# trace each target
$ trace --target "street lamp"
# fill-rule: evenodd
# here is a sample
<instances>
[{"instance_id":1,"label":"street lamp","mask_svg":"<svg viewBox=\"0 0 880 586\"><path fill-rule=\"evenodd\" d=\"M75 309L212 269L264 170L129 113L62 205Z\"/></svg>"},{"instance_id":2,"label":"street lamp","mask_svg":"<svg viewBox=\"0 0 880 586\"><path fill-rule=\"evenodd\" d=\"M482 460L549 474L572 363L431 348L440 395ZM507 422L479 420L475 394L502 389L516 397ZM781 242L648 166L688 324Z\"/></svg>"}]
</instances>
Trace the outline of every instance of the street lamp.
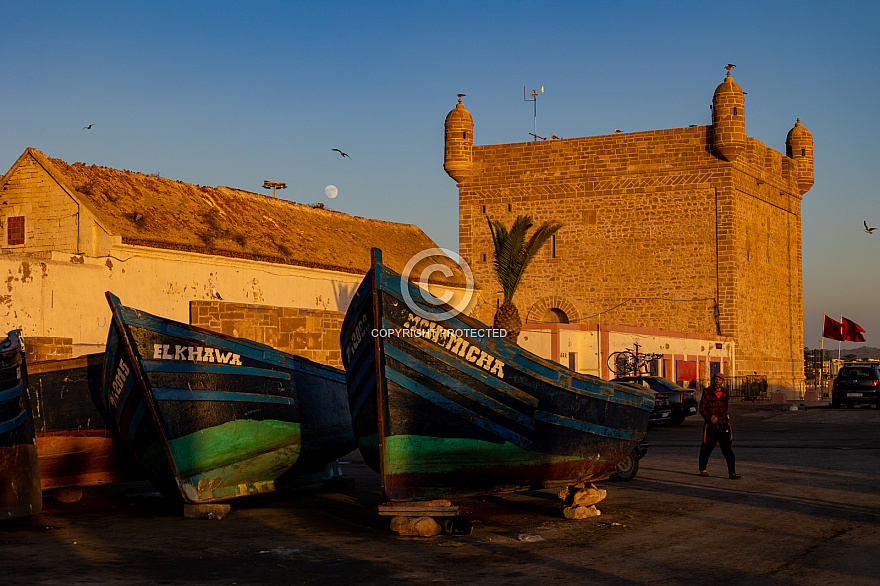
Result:
<instances>
[{"instance_id":1,"label":"street lamp","mask_svg":"<svg viewBox=\"0 0 880 586\"><path fill-rule=\"evenodd\" d=\"M276 197L276 189L283 189L287 187L286 182L276 181L271 181L265 180L263 186L266 189L272 189L273 193L273 198Z\"/></svg>"}]
</instances>

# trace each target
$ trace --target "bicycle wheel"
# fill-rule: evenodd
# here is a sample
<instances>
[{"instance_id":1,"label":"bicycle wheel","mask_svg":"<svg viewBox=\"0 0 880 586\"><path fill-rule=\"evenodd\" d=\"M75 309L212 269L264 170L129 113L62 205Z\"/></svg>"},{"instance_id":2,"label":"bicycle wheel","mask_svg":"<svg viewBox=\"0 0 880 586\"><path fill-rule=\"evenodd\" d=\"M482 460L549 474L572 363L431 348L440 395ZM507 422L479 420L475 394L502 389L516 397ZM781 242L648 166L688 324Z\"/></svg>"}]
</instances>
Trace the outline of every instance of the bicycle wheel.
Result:
<instances>
[{"instance_id":1,"label":"bicycle wheel","mask_svg":"<svg viewBox=\"0 0 880 586\"><path fill-rule=\"evenodd\" d=\"M609 368L614 374L621 376L635 371L636 367L635 357L628 350L623 352L616 352L610 355L608 364Z\"/></svg>"}]
</instances>

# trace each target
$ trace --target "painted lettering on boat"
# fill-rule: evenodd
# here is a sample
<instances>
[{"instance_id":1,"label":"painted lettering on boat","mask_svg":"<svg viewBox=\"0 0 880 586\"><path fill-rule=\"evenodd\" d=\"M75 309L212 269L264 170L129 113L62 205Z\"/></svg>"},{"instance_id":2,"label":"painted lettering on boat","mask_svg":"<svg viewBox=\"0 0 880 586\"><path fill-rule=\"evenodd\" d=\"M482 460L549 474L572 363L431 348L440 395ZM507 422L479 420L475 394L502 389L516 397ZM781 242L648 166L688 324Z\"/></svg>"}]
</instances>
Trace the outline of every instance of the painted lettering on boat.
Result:
<instances>
[{"instance_id":1,"label":"painted lettering on boat","mask_svg":"<svg viewBox=\"0 0 880 586\"><path fill-rule=\"evenodd\" d=\"M120 358L111 386L110 393L110 402L111 406L115 407L125 386L125 383L130 373L130 367Z\"/></svg>"},{"instance_id":2,"label":"painted lettering on boat","mask_svg":"<svg viewBox=\"0 0 880 586\"><path fill-rule=\"evenodd\" d=\"M478 346L473 345L463 337L459 337L453 329L445 328L440 325L409 312L407 320L402 327L418 333L418 337L429 340L496 376L503 379L505 363Z\"/></svg>"},{"instance_id":3,"label":"painted lettering on boat","mask_svg":"<svg viewBox=\"0 0 880 586\"><path fill-rule=\"evenodd\" d=\"M153 358L159 360L171 360L216 363L234 365L241 365L240 355L233 352L223 352L220 348L184 346L164 344L154 344L154 353Z\"/></svg>"},{"instance_id":4,"label":"painted lettering on boat","mask_svg":"<svg viewBox=\"0 0 880 586\"><path fill-rule=\"evenodd\" d=\"M351 357L354 355L364 339L368 330L368 317L366 313L364 313L353 330L350 336L345 350L346 356L346 362L350 361Z\"/></svg>"}]
</instances>

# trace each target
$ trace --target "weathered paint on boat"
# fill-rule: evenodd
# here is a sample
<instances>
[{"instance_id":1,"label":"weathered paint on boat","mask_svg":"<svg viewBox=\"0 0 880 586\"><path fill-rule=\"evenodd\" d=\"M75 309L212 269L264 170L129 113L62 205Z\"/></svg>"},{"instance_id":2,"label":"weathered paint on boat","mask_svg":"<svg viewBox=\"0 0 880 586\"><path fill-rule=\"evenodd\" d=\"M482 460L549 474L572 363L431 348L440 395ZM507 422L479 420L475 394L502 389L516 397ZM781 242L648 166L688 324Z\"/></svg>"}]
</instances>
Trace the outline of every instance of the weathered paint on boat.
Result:
<instances>
[{"instance_id":1,"label":"weathered paint on boat","mask_svg":"<svg viewBox=\"0 0 880 586\"><path fill-rule=\"evenodd\" d=\"M38 456L42 490L99 485L142 477L124 447L119 445L98 408L103 372L104 352L68 359L36 362L28 365L28 396L36 433L35 441Z\"/></svg>"},{"instance_id":2,"label":"weathered paint on boat","mask_svg":"<svg viewBox=\"0 0 880 586\"><path fill-rule=\"evenodd\" d=\"M381 252L374 251L373 267L357 291L344 320L341 338L355 436L366 461L380 473L385 496L396 501L431 499L515 491L606 478L644 435L653 402L652 394L577 373L528 352L504 338L492 336L491 328L464 315L434 320L415 314L403 299L402 287L407 287L409 296L422 310L436 315L438 308L426 301L420 289L381 264Z\"/></svg>"},{"instance_id":3,"label":"weathered paint on boat","mask_svg":"<svg viewBox=\"0 0 880 586\"><path fill-rule=\"evenodd\" d=\"M30 411L26 392L28 381L26 365L19 331L11 331L0 344L0 519L14 518L40 513L42 506L42 499L33 419Z\"/></svg>"},{"instance_id":4,"label":"weathered paint on boat","mask_svg":"<svg viewBox=\"0 0 880 586\"><path fill-rule=\"evenodd\" d=\"M339 475L335 460L356 448L347 403L343 372L248 340L229 337L125 307L108 291L107 297L113 311L113 323L108 338L101 395L103 405L139 462L157 486L166 491L174 484L188 503L203 503L276 490Z\"/></svg>"}]
</instances>

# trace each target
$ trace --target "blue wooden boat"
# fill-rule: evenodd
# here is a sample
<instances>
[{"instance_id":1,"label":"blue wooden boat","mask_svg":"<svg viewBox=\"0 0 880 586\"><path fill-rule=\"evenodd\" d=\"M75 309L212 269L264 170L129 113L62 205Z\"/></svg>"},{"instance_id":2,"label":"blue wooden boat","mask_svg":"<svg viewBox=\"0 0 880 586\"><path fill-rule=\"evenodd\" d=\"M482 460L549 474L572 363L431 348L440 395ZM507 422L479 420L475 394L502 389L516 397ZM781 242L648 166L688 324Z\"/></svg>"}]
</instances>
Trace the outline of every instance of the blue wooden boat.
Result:
<instances>
[{"instance_id":1,"label":"blue wooden boat","mask_svg":"<svg viewBox=\"0 0 880 586\"><path fill-rule=\"evenodd\" d=\"M577 373L522 349L485 325L461 314L443 319L433 317L451 308L429 304L420 288L381 264L381 251L373 250L372 267L353 298L342 326L341 340L354 430L364 460L380 474L384 493L392 502L458 497L551 487L607 478L644 436L654 394Z\"/></svg>"},{"instance_id":2,"label":"blue wooden boat","mask_svg":"<svg viewBox=\"0 0 880 586\"><path fill-rule=\"evenodd\" d=\"M27 396L27 371L19 331L11 331L0 344L0 519L20 517L40 513L42 506L42 498L33 420Z\"/></svg>"},{"instance_id":3,"label":"blue wooden boat","mask_svg":"<svg viewBox=\"0 0 880 586\"><path fill-rule=\"evenodd\" d=\"M27 392L34 421L42 491L49 491L61 488L90 486L143 478L143 474L132 460L124 443L111 433L107 423L98 408L103 376L104 352L67 359L35 362L27 364L28 376Z\"/></svg>"},{"instance_id":4,"label":"blue wooden boat","mask_svg":"<svg viewBox=\"0 0 880 586\"><path fill-rule=\"evenodd\" d=\"M154 484L165 494L179 493L187 503L197 504L272 491L340 476L336 459L356 449L348 408L345 381L342 371L244 339L234 338L148 314L122 305L116 296L106 293L114 315L106 349L101 397L104 409Z\"/></svg>"}]
</instances>

